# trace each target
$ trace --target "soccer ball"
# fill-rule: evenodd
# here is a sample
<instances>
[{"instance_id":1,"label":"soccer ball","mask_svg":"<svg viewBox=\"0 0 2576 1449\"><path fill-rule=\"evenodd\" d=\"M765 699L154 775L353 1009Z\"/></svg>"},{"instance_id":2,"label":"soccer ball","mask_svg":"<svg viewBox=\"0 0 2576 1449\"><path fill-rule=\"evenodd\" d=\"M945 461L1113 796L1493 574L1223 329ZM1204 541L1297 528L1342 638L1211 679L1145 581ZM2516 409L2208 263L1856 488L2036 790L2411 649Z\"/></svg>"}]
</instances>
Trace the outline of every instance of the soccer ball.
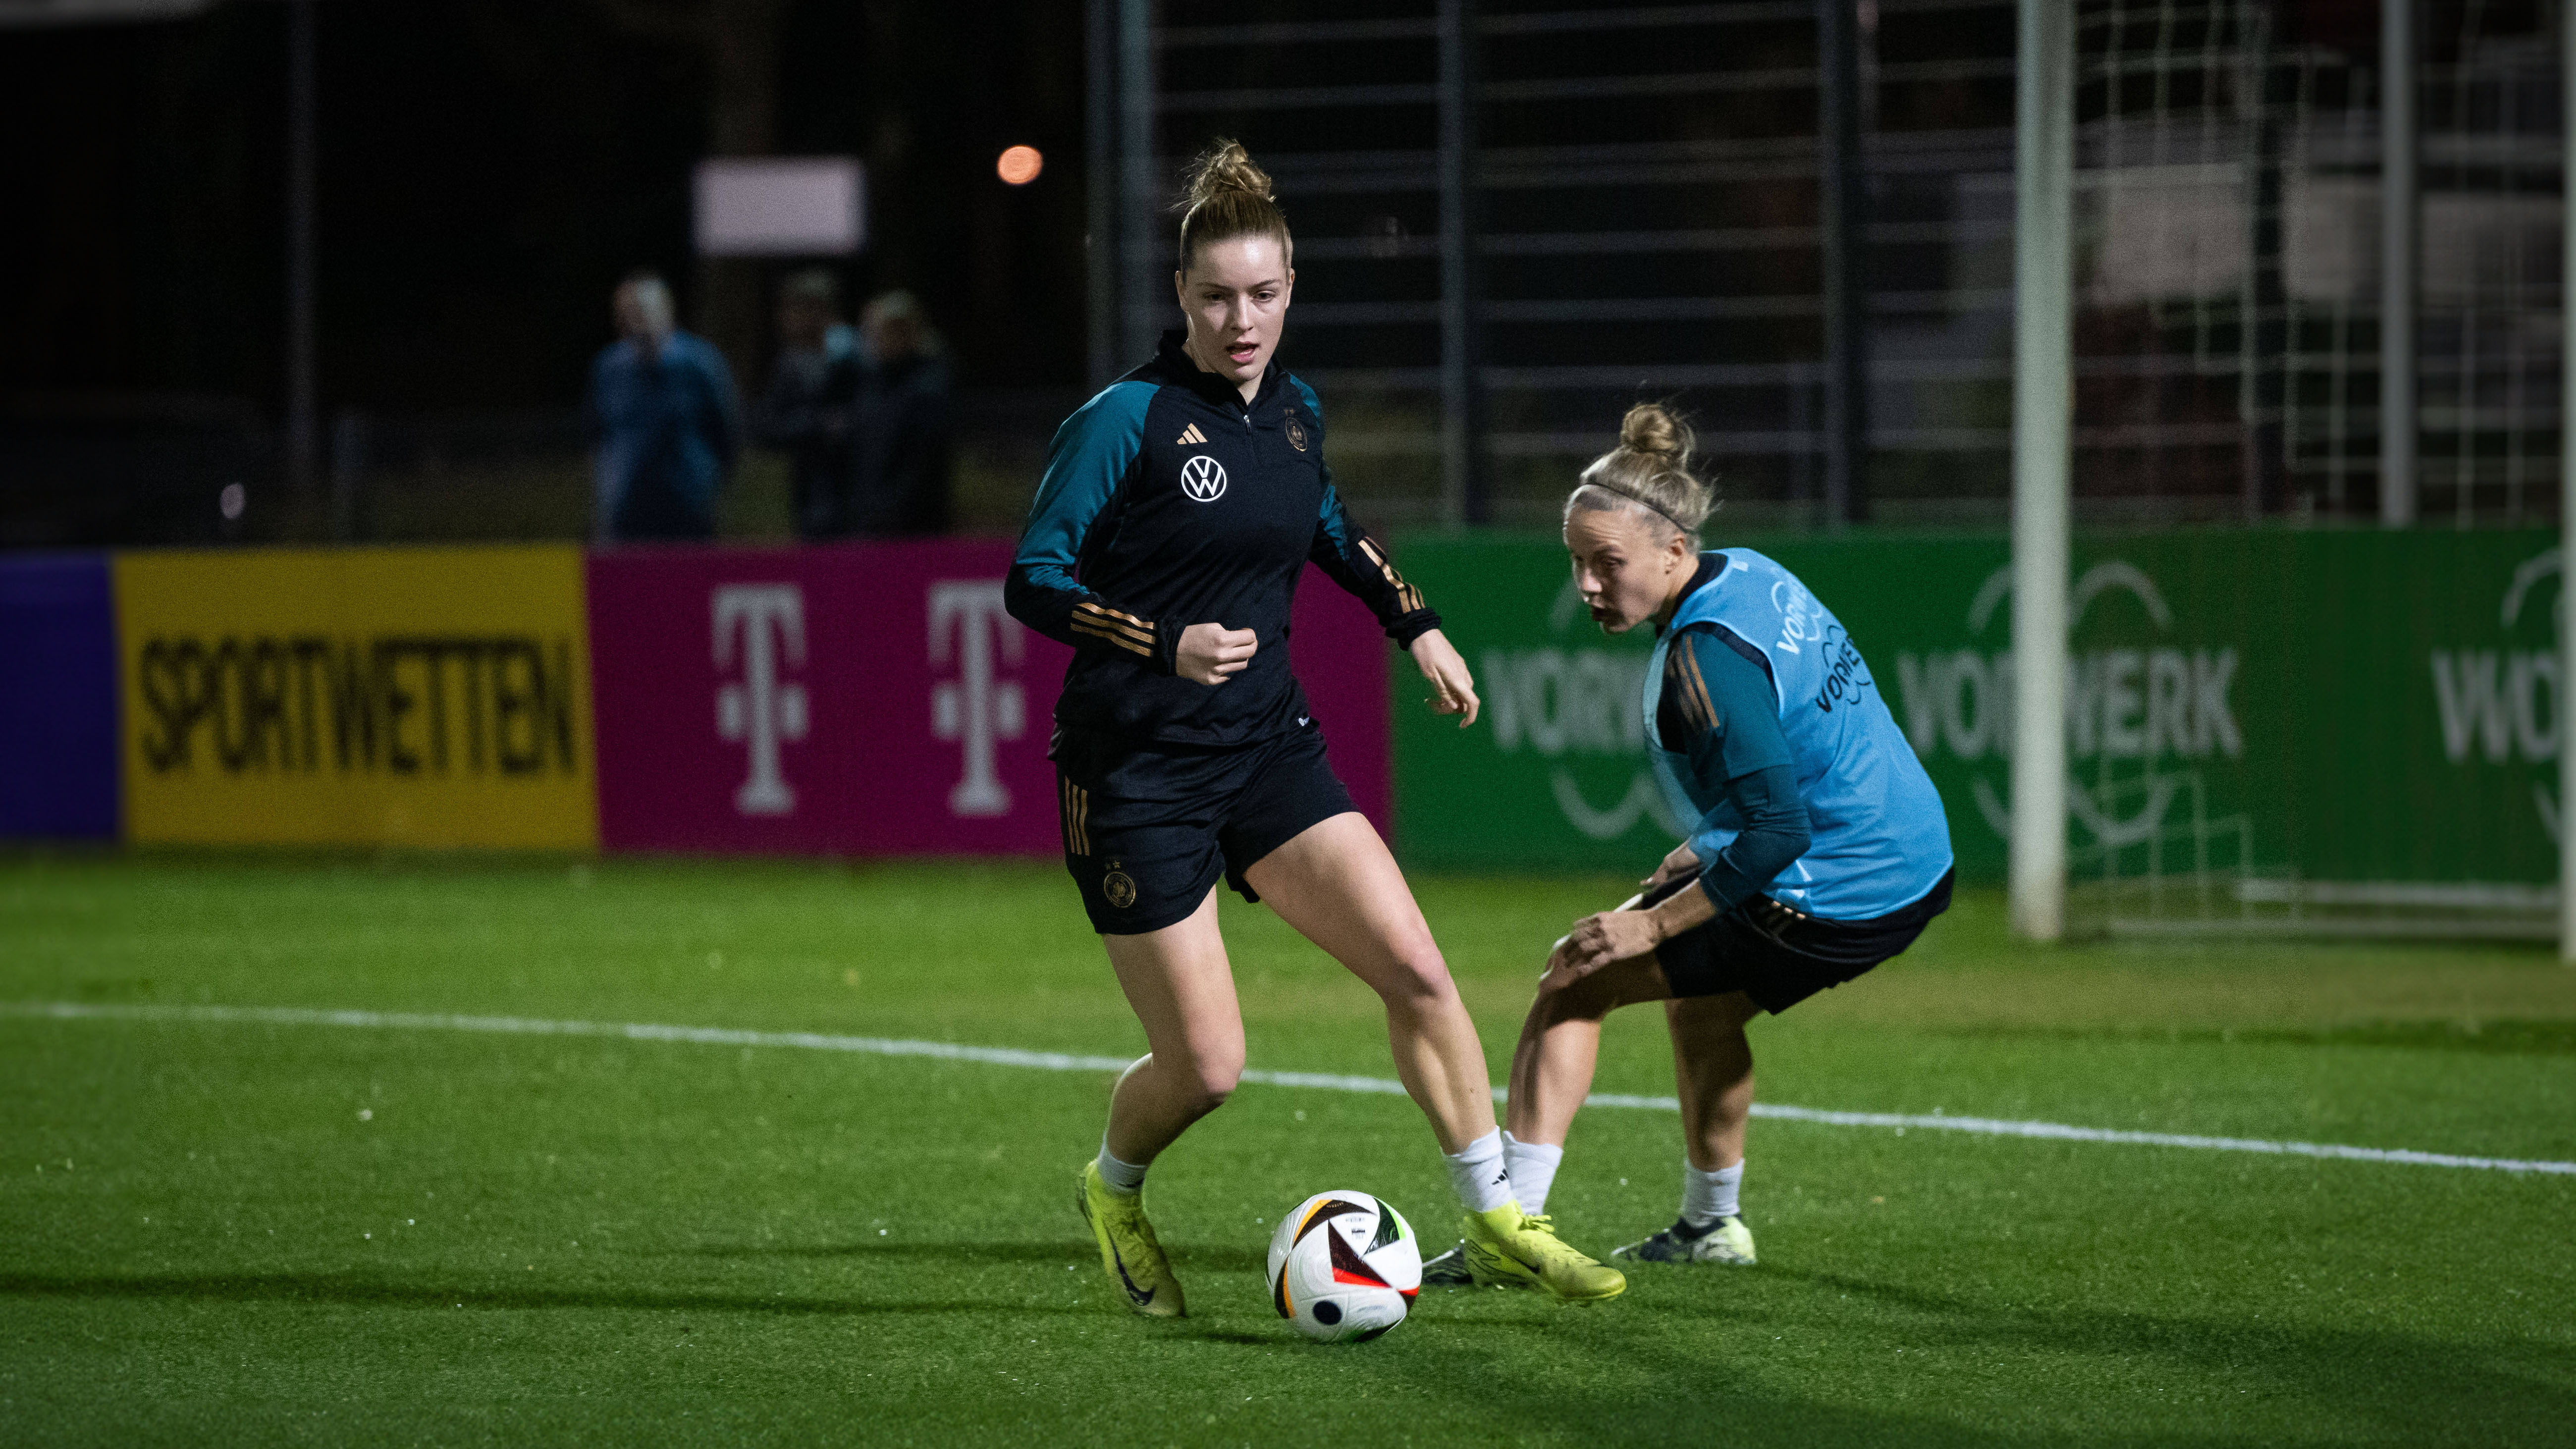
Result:
<instances>
[{"instance_id":1,"label":"soccer ball","mask_svg":"<svg viewBox=\"0 0 2576 1449\"><path fill-rule=\"evenodd\" d=\"M1405 1219L1392 1206L1363 1191L1337 1190L1312 1195L1282 1219L1268 1252L1268 1278L1274 1307L1302 1333L1320 1342L1363 1341L1383 1334L1402 1322L1422 1282L1419 1244Z\"/></svg>"}]
</instances>

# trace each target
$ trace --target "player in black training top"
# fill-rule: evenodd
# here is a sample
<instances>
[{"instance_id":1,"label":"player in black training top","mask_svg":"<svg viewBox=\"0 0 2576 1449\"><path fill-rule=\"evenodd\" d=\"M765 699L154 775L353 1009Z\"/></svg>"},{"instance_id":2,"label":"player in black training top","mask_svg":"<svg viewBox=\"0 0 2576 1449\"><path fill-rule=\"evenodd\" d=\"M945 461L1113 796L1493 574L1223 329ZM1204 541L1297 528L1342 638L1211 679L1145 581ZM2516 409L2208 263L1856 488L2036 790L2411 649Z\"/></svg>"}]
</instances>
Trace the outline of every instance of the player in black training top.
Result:
<instances>
[{"instance_id":1,"label":"player in black training top","mask_svg":"<svg viewBox=\"0 0 2576 1449\"><path fill-rule=\"evenodd\" d=\"M1434 689L1433 709L1473 724L1479 706L1468 670L1421 596L1343 510L1324 461L1325 425L1314 391L1272 364L1292 294L1291 239L1266 177L1238 145L1222 142L1194 168L1174 282L1187 326L1164 337L1156 358L1092 399L1059 429L1008 581L1007 604L1016 619L1076 649L1058 707L1055 746L1066 863L1152 1049L1120 1077L1097 1159L1083 1168L1077 1198L1110 1275L1136 1313L1180 1317L1185 1299L1142 1208L1141 1181L1154 1157L1230 1094L1244 1066L1244 1035L1214 898L1219 879L1261 901L1381 994L1398 1075L1431 1122L1466 1212L1465 1233L1521 1278L1567 1300L1614 1296L1625 1279L1562 1243L1512 1200L1482 1046L1420 911L1390 853L1327 765L1322 735L1289 668L1288 631L1294 587L1309 560L1373 608L1391 639L1410 651Z\"/></svg>"}]
</instances>

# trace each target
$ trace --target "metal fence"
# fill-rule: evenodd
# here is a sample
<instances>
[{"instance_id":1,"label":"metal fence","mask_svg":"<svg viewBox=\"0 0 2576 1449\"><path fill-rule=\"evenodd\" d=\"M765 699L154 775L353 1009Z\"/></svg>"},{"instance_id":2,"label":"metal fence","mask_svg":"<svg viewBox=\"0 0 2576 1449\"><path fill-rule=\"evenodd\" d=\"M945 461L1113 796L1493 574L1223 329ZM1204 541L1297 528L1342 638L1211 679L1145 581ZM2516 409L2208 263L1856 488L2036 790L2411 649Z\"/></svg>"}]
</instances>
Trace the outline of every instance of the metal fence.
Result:
<instances>
[{"instance_id":1,"label":"metal fence","mask_svg":"<svg viewBox=\"0 0 2576 1449\"><path fill-rule=\"evenodd\" d=\"M1186 160L1216 135L1241 138L1279 181L1302 272L1284 359L1323 390L1341 479L1381 524L1545 523L1573 469L1609 443L1626 404L1656 397L1692 412L1735 531L1822 526L1863 515L1883 525L2001 526L2012 479L2014 0L1776 0L1579 7L1550 0L1090 0L1090 384L1142 360L1172 310L1173 199ZM2556 45L2567 1L2072 0L2076 19L2074 508L2077 523L2534 524L2558 514L2563 108ZM287 487L277 439L240 403L105 414L10 411L0 435L7 544L277 537L580 537L590 488L570 414L347 418L323 430L328 486ZM989 532L1013 528L1071 388L980 397L960 446L960 525ZM730 504L736 537L784 530L778 460L755 459ZM248 479L249 512L222 513L223 489ZM1832 145L1838 96L1858 144ZM2412 22L2392 52L2382 14Z\"/></svg>"},{"instance_id":2,"label":"metal fence","mask_svg":"<svg viewBox=\"0 0 2576 1449\"><path fill-rule=\"evenodd\" d=\"M1999 523L2009 490L2014 9L2009 0L1878 0L1853 9L1866 204L1851 222L1867 327L1832 346L1834 213L1829 186L1832 0L1589 8L1442 0L1406 6L1094 0L1095 176L1093 366L1101 377L1141 355L1170 314L1171 198L1186 158L1218 134L1242 139L1276 178L1299 237L1300 285L1286 359L1324 390L1342 470L1379 517L1536 522L1635 398L1675 398L1692 410L1738 526L1824 524L1837 364L1866 363L1865 511L1886 523ZM2377 6L2330 0L2086 0L2078 5L2076 513L2080 522L2367 521L2380 516L2382 59ZM2427 522L2512 524L2555 516L2560 116L2555 4L2467 0L2415 10L2413 151L2421 251L2395 296L2414 291L2418 463L2397 459Z\"/></svg>"}]
</instances>

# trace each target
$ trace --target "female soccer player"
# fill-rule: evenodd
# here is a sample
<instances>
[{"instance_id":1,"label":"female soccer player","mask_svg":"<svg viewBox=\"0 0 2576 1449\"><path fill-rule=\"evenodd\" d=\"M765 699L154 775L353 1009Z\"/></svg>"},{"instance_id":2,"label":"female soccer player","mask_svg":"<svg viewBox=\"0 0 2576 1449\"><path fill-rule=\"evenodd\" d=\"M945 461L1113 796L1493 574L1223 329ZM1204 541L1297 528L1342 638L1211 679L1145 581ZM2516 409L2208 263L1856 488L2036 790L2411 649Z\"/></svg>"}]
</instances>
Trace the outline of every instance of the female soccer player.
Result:
<instances>
[{"instance_id":1,"label":"female soccer player","mask_svg":"<svg viewBox=\"0 0 2576 1449\"><path fill-rule=\"evenodd\" d=\"M1546 1219L1523 1216L1510 1193L1482 1047L1418 907L1390 854L1327 765L1322 736L1288 665L1292 593L1308 560L1367 604L1431 682L1434 710L1472 724L1480 707L1469 672L1420 594L1345 513L1323 460L1326 429L1314 390L1273 365L1294 284L1290 235L1266 176L1230 141L1198 162L1186 198L1175 284L1186 327L1164 335L1156 357L1092 399L1060 428L1007 584L1007 607L1023 623L1076 649L1056 711L1065 862L1152 1049L1119 1078L1098 1158L1082 1169L1077 1201L1101 1248L1104 1268L1138 1314L1181 1317L1184 1295L1142 1207L1147 1165L1237 1085L1245 1041L1214 895L1219 879L1271 908L1382 996L1398 1075L1431 1124L1466 1212L1464 1232L1492 1276L1573 1300L1610 1298L1625 1279L1555 1239Z\"/></svg>"},{"instance_id":2,"label":"female soccer player","mask_svg":"<svg viewBox=\"0 0 2576 1449\"><path fill-rule=\"evenodd\" d=\"M1745 1128L1754 1092L1746 1022L1854 978L1905 949L1951 900L1952 858L1942 805L1843 626L1792 574L1765 556L1739 547L1699 552L1696 538L1714 499L1689 469L1690 431L1651 403L1626 414L1618 447L1590 464L1566 503L1563 530L1579 595L1606 634L1651 625L1658 639L1645 676L1644 745L1676 818L1698 822L1626 906L1582 919L1552 953L1514 1056L1506 1138L1508 1172L1525 1212L1541 1213L1571 1124L1592 1083L1602 1017L1629 1003L1663 1001L1675 1054L1686 1158L1679 1220L1615 1254L1653 1261L1751 1264L1756 1248L1738 1210ZM1494 1281L1477 1254L1452 1252L1426 1268L1426 1282Z\"/></svg>"}]
</instances>

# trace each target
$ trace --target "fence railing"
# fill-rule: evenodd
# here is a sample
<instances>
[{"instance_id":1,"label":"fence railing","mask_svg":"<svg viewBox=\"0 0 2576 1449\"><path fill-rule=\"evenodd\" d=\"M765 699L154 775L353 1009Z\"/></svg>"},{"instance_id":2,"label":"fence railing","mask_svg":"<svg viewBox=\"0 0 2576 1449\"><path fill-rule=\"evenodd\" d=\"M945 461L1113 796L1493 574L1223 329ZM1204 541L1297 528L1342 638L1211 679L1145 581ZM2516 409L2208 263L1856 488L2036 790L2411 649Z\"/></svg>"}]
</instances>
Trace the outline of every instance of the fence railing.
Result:
<instances>
[{"instance_id":1,"label":"fence railing","mask_svg":"<svg viewBox=\"0 0 2576 1449\"><path fill-rule=\"evenodd\" d=\"M1306 262L1289 350L1336 414L1335 445L1396 513L1429 521L1536 516L1569 469L1607 443L1620 406L1639 397L1675 397L1698 414L1704 446L1739 506L1788 523L1815 516L1828 424L1817 10L1806 3L1572 9L1441 0L1363 19L1245 18L1242 6L1172 0L1105 9L1144 26L1154 64L1119 70L1122 159L1117 203L1143 219L1110 254L1129 351L1162 322L1171 236L1163 208L1183 160L1214 134L1240 137L1277 176ZM2375 27L2272 0L2081 0L2079 27L2076 511L2091 519L2365 521L2379 513L2381 64ZM1861 35L1868 185L1867 492L1882 521L2000 516L2009 481L2013 7L2004 0L1882 0ZM2424 520L2459 525L2540 522L2556 515L2561 126L2555 4L2428 6L2416 69L2421 230L2416 491Z\"/></svg>"}]
</instances>

